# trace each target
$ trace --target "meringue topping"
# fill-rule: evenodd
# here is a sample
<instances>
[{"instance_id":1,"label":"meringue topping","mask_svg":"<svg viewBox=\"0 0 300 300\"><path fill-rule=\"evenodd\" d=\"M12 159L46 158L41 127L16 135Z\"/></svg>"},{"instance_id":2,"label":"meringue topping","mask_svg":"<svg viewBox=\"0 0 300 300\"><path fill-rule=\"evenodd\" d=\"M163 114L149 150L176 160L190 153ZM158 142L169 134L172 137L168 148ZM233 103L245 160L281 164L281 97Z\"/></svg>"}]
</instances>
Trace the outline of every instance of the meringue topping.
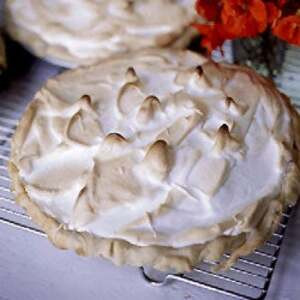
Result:
<instances>
[{"instance_id":1,"label":"meringue topping","mask_svg":"<svg viewBox=\"0 0 300 300\"><path fill-rule=\"evenodd\" d=\"M292 149L293 141L290 112L283 96L250 70L228 65L217 65L194 53L171 50L152 49L135 53L90 67L64 73L49 81L36 95L32 105L35 109L23 139L23 143L13 160L19 168L19 174L29 196L44 211L69 228L80 232L85 231L100 237L122 239L139 246L158 245L180 247L207 242L223 234L237 234L241 229L241 222L236 216L262 199L280 197L282 183L291 158L283 153L282 140L288 149ZM182 74L191 74L183 79Z\"/></svg>"}]
</instances>

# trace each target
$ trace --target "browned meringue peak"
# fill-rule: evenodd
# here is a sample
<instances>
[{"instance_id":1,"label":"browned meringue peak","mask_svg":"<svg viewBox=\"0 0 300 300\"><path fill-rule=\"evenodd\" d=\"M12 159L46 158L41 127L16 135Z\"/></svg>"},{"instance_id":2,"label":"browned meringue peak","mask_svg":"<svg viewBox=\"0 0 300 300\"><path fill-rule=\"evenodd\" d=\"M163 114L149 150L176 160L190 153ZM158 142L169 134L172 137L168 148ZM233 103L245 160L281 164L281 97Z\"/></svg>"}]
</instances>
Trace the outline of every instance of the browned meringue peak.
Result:
<instances>
[{"instance_id":1,"label":"browned meringue peak","mask_svg":"<svg viewBox=\"0 0 300 300\"><path fill-rule=\"evenodd\" d=\"M170 156L167 142L163 140L158 140L150 146L148 150L142 163L146 170L153 175L156 179L161 180L163 180L167 175L169 171L170 165Z\"/></svg>"},{"instance_id":2,"label":"browned meringue peak","mask_svg":"<svg viewBox=\"0 0 300 300\"><path fill-rule=\"evenodd\" d=\"M227 124L223 124L218 130L216 134L214 149L215 149L220 152L221 151L225 149L228 149L232 151L236 151L241 145L240 144L231 134L229 130L229 128Z\"/></svg>"},{"instance_id":3,"label":"browned meringue peak","mask_svg":"<svg viewBox=\"0 0 300 300\"><path fill-rule=\"evenodd\" d=\"M125 79L127 83L138 83L139 81L139 79L133 67L129 67L126 72L125 75Z\"/></svg>"},{"instance_id":4,"label":"browned meringue peak","mask_svg":"<svg viewBox=\"0 0 300 300\"><path fill-rule=\"evenodd\" d=\"M103 133L101 129L98 119L97 113L93 110L91 97L87 95L83 95L77 102L79 105L79 109L71 118L67 126L66 133L66 138L71 141L84 145L91 146L89 145L94 145L98 143L102 140Z\"/></svg>"},{"instance_id":5,"label":"browned meringue peak","mask_svg":"<svg viewBox=\"0 0 300 300\"><path fill-rule=\"evenodd\" d=\"M104 139L103 144L105 150L105 147L107 151L118 151L116 152L123 151L124 149L124 147L126 147L128 143L127 139L120 134L118 133L109 133Z\"/></svg>"},{"instance_id":6,"label":"browned meringue peak","mask_svg":"<svg viewBox=\"0 0 300 300\"><path fill-rule=\"evenodd\" d=\"M199 87L200 87L208 89L213 89L222 91L222 89L215 85L214 81L214 77L212 80L206 72L205 65L202 65L204 66L200 68L198 66L193 74L192 79Z\"/></svg>"},{"instance_id":7,"label":"browned meringue peak","mask_svg":"<svg viewBox=\"0 0 300 300\"><path fill-rule=\"evenodd\" d=\"M230 110L232 113L240 115L244 115L246 112L248 108L246 104L241 104L239 103L231 97L227 96L225 99L225 104L226 108Z\"/></svg>"},{"instance_id":8,"label":"browned meringue peak","mask_svg":"<svg viewBox=\"0 0 300 300\"><path fill-rule=\"evenodd\" d=\"M134 5L134 1L132 0L124 0L122 1L117 3L117 4L121 9L125 9L131 11L132 11Z\"/></svg>"},{"instance_id":9,"label":"browned meringue peak","mask_svg":"<svg viewBox=\"0 0 300 300\"><path fill-rule=\"evenodd\" d=\"M130 144L129 141L123 136L119 133L108 133L110 134L106 135L100 147L98 152L97 157L102 160L118 158L118 157L126 154L131 149L129 148Z\"/></svg>"},{"instance_id":10,"label":"browned meringue peak","mask_svg":"<svg viewBox=\"0 0 300 300\"><path fill-rule=\"evenodd\" d=\"M203 68L200 64L199 67L198 65L195 69L195 72L198 76L200 79L202 77L204 73Z\"/></svg>"},{"instance_id":11,"label":"browned meringue peak","mask_svg":"<svg viewBox=\"0 0 300 300\"><path fill-rule=\"evenodd\" d=\"M127 143L127 142L126 138L121 135L122 134L116 133L111 133L107 135L104 140L104 143L106 143L112 146L115 145L123 145Z\"/></svg>"},{"instance_id":12,"label":"browned meringue peak","mask_svg":"<svg viewBox=\"0 0 300 300\"><path fill-rule=\"evenodd\" d=\"M92 99L90 95L84 94L86 95L82 95L76 103L75 101L75 106L78 105L78 108L79 106L80 110L84 110L90 114L91 114L94 119L98 119L98 115L93 105L93 103Z\"/></svg>"},{"instance_id":13,"label":"browned meringue peak","mask_svg":"<svg viewBox=\"0 0 300 300\"><path fill-rule=\"evenodd\" d=\"M55 93L56 83L54 79L50 79L48 83L48 88L44 88L37 93L36 98L39 99L43 99L39 105L43 105L45 110L52 110L53 114L58 115L63 112L68 115L69 115L82 109L86 110L94 116L97 117L97 115L92 98L90 95L85 94L81 93L74 98L69 99L69 101L65 101L64 98L68 94L73 92L71 91L67 91L64 93Z\"/></svg>"},{"instance_id":14,"label":"browned meringue peak","mask_svg":"<svg viewBox=\"0 0 300 300\"><path fill-rule=\"evenodd\" d=\"M140 88L139 85L139 81L136 81L132 82L126 82L120 89L118 93L117 100L117 105L118 109L121 114L127 114L131 112L134 109L142 102L144 98L144 94L142 93ZM130 79L134 79L130 75Z\"/></svg>"},{"instance_id":15,"label":"browned meringue peak","mask_svg":"<svg viewBox=\"0 0 300 300\"><path fill-rule=\"evenodd\" d=\"M206 80L203 69L204 68L200 65L195 68L181 71L178 72L174 80L175 83L179 85L186 85L193 77L197 80L201 81Z\"/></svg>"},{"instance_id":16,"label":"browned meringue peak","mask_svg":"<svg viewBox=\"0 0 300 300\"><path fill-rule=\"evenodd\" d=\"M145 123L151 120L155 115L155 114L161 110L160 103L159 99L155 96L151 95L147 97L146 97L142 104L141 104L136 117L138 122Z\"/></svg>"},{"instance_id":17,"label":"browned meringue peak","mask_svg":"<svg viewBox=\"0 0 300 300\"><path fill-rule=\"evenodd\" d=\"M174 80L174 83L185 86L187 84L192 81L194 81L196 85L203 88L210 89L224 93L224 87L227 80L226 76L230 76L219 71L218 66L213 62L206 62L202 65L197 66L193 69L179 71Z\"/></svg>"},{"instance_id":18,"label":"browned meringue peak","mask_svg":"<svg viewBox=\"0 0 300 300\"><path fill-rule=\"evenodd\" d=\"M89 110L94 111L92 103L92 99L90 95L84 94L86 95L82 95L79 99L78 102L81 107L82 108L86 110Z\"/></svg>"}]
</instances>

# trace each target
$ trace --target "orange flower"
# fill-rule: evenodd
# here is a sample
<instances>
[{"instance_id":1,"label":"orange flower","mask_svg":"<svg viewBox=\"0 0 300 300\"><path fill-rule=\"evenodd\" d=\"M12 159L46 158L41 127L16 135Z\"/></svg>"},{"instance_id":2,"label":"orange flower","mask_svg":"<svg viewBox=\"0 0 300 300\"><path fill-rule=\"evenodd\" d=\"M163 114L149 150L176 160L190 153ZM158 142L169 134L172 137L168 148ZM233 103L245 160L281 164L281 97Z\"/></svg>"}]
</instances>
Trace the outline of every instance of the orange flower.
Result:
<instances>
[{"instance_id":1,"label":"orange flower","mask_svg":"<svg viewBox=\"0 0 300 300\"><path fill-rule=\"evenodd\" d=\"M219 0L197 0L195 6L197 13L205 18L209 21L212 21L216 20L218 16L220 11L219 6L221 5L221 1Z\"/></svg>"},{"instance_id":2,"label":"orange flower","mask_svg":"<svg viewBox=\"0 0 300 300\"><path fill-rule=\"evenodd\" d=\"M289 0L277 0L278 4L278 5L281 9L288 1Z\"/></svg>"},{"instance_id":3,"label":"orange flower","mask_svg":"<svg viewBox=\"0 0 300 300\"><path fill-rule=\"evenodd\" d=\"M208 50L209 54L210 53L216 48L222 45L226 39L226 34L221 24L207 25L199 24L195 24L194 27L200 32L203 37L201 41L201 45Z\"/></svg>"},{"instance_id":4,"label":"orange flower","mask_svg":"<svg viewBox=\"0 0 300 300\"><path fill-rule=\"evenodd\" d=\"M281 17L282 13L280 9L274 4L274 3L268 2L265 4L266 6L268 22L272 26L274 26L279 18Z\"/></svg>"},{"instance_id":5,"label":"orange flower","mask_svg":"<svg viewBox=\"0 0 300 300\"><path fill-rule=\"evenodd\" d=\"M265 5L262 0L223 0L223 9L221 14L222 22L226 28L227 34L230 38L236 38L249 37L254 36L262 32L266 29L267 25L267 13Z\"/></svg>"},{"instance_id":6,"label":"orange flower","mask_svg":"<svg viewBox=\"0 0 300 300\"><path fill-rule=\"evenodd\" d=\"M198 13L212 23L208 25L204 25L198 24L194 25L203 37L201 43L209 52L223 44L226 39L231 39L248 37L252 37L265 31L268 27L272 29L273 33L278 37L292 44L300 45L300 3L296 0L291 1L287 0L197 0L195 6ZM294 16L290 15L298 10L298 13Z\"/></svg>"},{"instance_id":7,"label":"orange flower","mask_svg":"<svg viewBox=\"0 0 300 300\"><path fill-rule=\"evenodd\" d=\"M278 21L277 25L275 26L273 30L273 34L282 39L292 44L299 45L300 47L300 17L299 15L295 15L293 16L289 16L285 17Z\"/></svg>"}]
</instances>

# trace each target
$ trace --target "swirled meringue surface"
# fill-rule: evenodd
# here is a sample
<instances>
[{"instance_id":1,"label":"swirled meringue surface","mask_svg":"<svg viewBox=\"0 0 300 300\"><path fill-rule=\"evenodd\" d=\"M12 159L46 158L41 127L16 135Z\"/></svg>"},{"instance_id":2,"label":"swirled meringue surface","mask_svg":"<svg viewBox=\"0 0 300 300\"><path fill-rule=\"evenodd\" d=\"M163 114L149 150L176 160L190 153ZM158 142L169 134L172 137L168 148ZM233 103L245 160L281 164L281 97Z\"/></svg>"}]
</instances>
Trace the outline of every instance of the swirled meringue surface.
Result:
<instances>
[{"instance_id":1,"label":"swirled meringue surface","mask_svg":"<svg viewBox=\"0 0 300 300\"><path fill-rule=\"evenodd\" d=\"M195 19L196 15L194 8L195 0L112 0L50 0L42 0L38 1L32 0L25 1L7 0L6 9L7 30L12 36L23 43L39 55L71 65L82 65L91 64L98 60L106 58L119 53L151 47L168 45L181 36L184 32Z\"/></svg>"},{"instance_id":2,"label":"swirled meringue surface","mask_svg":"<svg viewBox=\"0 0 300 300\"><path fill-rule=\"evenodd\" d=\"M49 81L36 95L27 112L27 126L22 139L23 143L13 159L19 170L19 174L29 196L44 211L69 228L80 232L85 231L100 237L122 239L139 246L156 245L179 247L203 243L224 234L237 234L243 230L243 213L263 199L273 199L280 196L284 174L289 162L282 154L282 142L292 145L291 120L288 108L283 98L270 83L247 69L226 65L219 65L191 52L152 49L135 53L94 66L66 72Z\"/></svg>"}]
</instances>

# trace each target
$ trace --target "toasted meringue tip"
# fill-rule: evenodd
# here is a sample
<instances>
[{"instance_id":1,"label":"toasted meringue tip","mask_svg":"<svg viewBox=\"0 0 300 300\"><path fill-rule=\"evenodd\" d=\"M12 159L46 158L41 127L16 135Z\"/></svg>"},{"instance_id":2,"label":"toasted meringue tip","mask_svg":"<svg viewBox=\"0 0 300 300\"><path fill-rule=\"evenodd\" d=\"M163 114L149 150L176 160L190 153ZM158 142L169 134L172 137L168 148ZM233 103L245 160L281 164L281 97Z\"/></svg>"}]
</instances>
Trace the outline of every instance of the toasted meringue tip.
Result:
<instances>
[{"instance_id":1,"label":"toasted meringue tip","mask_svg":"<svg viewBox=\"0 0 300 300\"><path fill-rule=\"evenodd\" d=\"M236 101L236 100L229 96L228 95L225 99L225 105L227 109L230 109L232 107L234 112L242 115L246 112L248 107L244 104L241 104Z\"/></svg>"},{"instance_id":2,"label":"toasted meringue tip","mask_svg":"<svg viewBox=\"0 0 300 300\"><path fill-rule=\"evenodd\" d=\"M168 144L165 140L161 139L159 139L150 146L146 154L145 159L151 160L153 159L162 161L166 162L167 160L168 148Z\"/></svg>"},{"instance_id":3,"label":"toasted meringue tip","mask_svg":"<svg viewBox=\"0 0 300 300\"><path fill-rule=\"evenodd\" d=\"M120 113L123 114L127 114L129 113L134 109L141 103L144 96L140 88L139 81L133 80L129 80L129 82L124 82L124 83L120 88L118 92L116 101L117 103L117 107Z\"/></svg>"},{"instance_id":4,"label":"toasted meringue tip","mask_svg":"<svg viewBox=\"0 0 300 300\"><path fill-rule=\"evenodd\" d=\"M231 150L235 151L236 150L240 147L240 143L230 134L230 130L227 124L223 123L219 128L216 135L216 140L215 145L214 147L219 151L223 150L226 146L226 149L228 146Z\"/></svg>"},{"instance_id":5,"label":"toasted meringue tip","mask_svg":"<svg viewBox=\"0 0 300 300\"><path fill-rule=\"evenodd\" d=\"M137 114L137 120L140 122L144 123L152 119L156 111L158 111L160 107L160 103L159 99L155 96L153 95L149 95L151 96L146 97L141 105Z\"/></svg>"},{"instance_id":6,"label":"toasted meringue tip","mask_svg":"<svg viewBox=\"0 0 300 300\"><path fill-rule=\"evenodd\" d=\"M236 104L236 103L232 97L227 96L225 99L225 104L226 108L229 108L231 104Z\"/></svg>"},{"instance_id":7,"label":"toasted meringue tip","mask_svg":"<svg viewBox=\"0 0 300 300\"><path fill-rule=\"evenodd\" d=\"M134 68L133 67L129 67L126 72L125 75L126 81L129 83L133 83L138 81L139 79Z\"/></svg>"},{"instance_id":8,"label":"toasted meringue tip","mask_svg":"<svg viewBox=\"0 0 300 300\"><path fill-rule=\"evenodd\" d=\"M126 138L120 134L118 133L110 133L105 137L105 141L107 142L114 143L122 143L127 142Z\"/></svg>"},{"instance_id":9,"label":"toasted meringue tip","mask_svg":"<svg viewBox=\"0 0 300 300\"><path fill-rule=\"evenodd\" d=\"M150 146L145 156L144 160L144 164L146 164L147 169L157 178L161 180L162 180L167 176L169 168L169 156L168 145L166 141L164 140L158 140Z\"/></svg>"},{"instance_id":10,"label":"toasted meringue tip","mask_svg":"<svg viewBox=\"0 0 300 300\"><path fill-rule=\"evenodd\" d=\"M159 98L153 95L150 95L145 98L144 103L148 102L151 103L155 102L159 104L160 104L160 100L158 99Z\"/></svg>"},{"instance_id":11,"label":"toasted meringue tip","mask_svg":"<svg viewBox=\"0 0 300 300\"><path fill-rule=\"evenodd\" d=\"M151 149L158 147L158 148L162 149L166 150L165 149L168 145L168 144L165 140L161 139L158 140L151 145L150 148Z\"/></svg>"},{"instance_id":12,"label":"toasted meringue tip","mask_svg":"<svg viewBox=\"0 0 300 300\"><path fill-rule=\"evenodd\" d=\"M80 98L80 100L85 102L90 105L92 104L92 100L90 96L91 95L84 94L86 95L82 95Z\"/></svg>"},{"instance_id":13,"label":"toasted meringue tip","mask_svg":"<svg viewBox=\"0 0 300 300\"><path fill-rule=\"evenodd\" d=\"M133 0L126 0L124 3L124 8L127 9L132 9L134 2Z\"/></svg>"},{"instance_id":14,"label":"toasted meringue tip","mask_svg":"<svg viewBox=\"0 0 300 300\"><path fill-rule=\"evenodd\" d=\"M228 125L224 123L219 128L216 135L216 139L214 148L218 150L219 151L223 150L226 146L227 141L230 136L229 129Z\"/></svg>"},{"instance_id":15,"label":"toasted meringue tip","mask_svg":"<svg viewBox=\"0 0 300 300\"><path fill-rule=\"evenodd\" d=\"M199 65L195 68L196 73L198 76L202 76L204 72L202 67L203 66Z\"/></svg>"},{"instance_id":16,"label":"toasted meringue tip","mask_svg":"<svg viewBox=\"0 0 300 300\"><path fill-rule=\"evenodd\" d=\"M228 125L224 123L225 124L223 124L219 127L218 132L219 133L227 135L229 135L229 129Z\"/></svg>"}]
</instances>

